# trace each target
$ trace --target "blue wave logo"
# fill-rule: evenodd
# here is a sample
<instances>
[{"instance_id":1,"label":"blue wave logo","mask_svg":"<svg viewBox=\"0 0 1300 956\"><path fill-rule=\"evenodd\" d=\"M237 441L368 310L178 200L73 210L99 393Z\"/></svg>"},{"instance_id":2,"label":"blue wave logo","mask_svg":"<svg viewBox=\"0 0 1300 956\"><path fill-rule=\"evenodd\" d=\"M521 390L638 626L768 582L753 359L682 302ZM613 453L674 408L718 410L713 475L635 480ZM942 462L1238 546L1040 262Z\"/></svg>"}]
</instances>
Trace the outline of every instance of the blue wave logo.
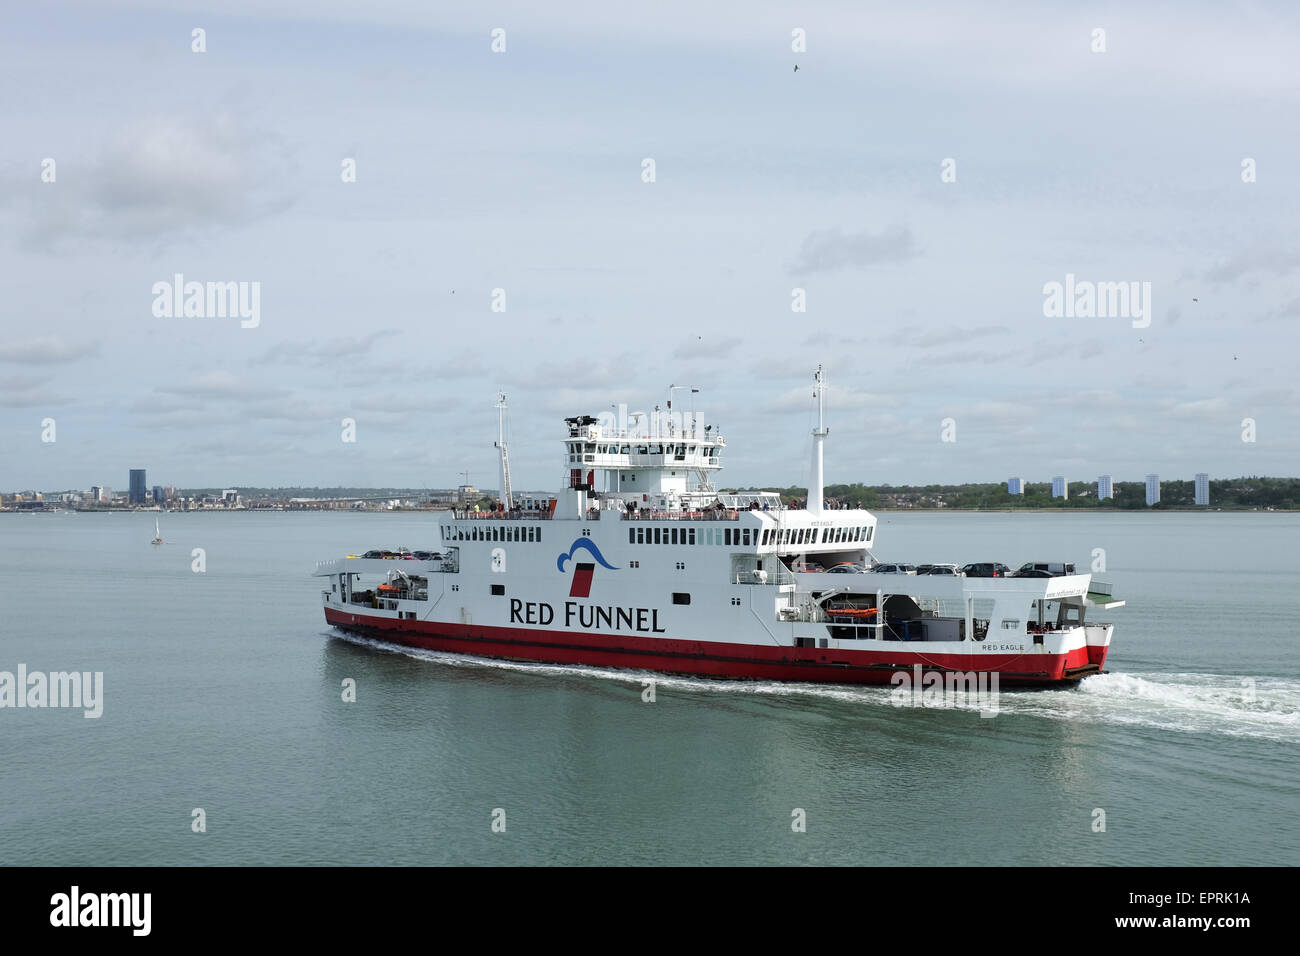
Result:
<instances>
[{"instance_id":1,"label":"blue wave logo","mask_svg":"<svg viewBox=\"0 0 1300 956\"><path fill-rule=\"evenodd\" d=\"M619 569L607 562L596 545L588 538L584 536L575 540L568 551L559 555L557 559L557 569L562 573L565 569L566 562L574 558L576 551L585 550L603 567L612 570Z\"/></svg>"}]
</instances>

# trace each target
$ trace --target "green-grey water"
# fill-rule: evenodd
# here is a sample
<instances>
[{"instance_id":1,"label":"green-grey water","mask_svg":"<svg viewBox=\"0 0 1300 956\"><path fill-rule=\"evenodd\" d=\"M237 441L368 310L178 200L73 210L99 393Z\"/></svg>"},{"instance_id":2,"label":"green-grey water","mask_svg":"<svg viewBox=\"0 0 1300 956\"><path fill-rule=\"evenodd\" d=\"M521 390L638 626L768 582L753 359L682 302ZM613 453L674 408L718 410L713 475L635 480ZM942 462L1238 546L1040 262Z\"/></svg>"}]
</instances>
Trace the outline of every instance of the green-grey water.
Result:
<instances>
[{"instance_id":1,"label":"green-grey water","mask_svg":"<svg viewBox=\"0 0 1300 956\"><path fill-rule=\"evenodd\" d=\"M591 669L516 665L348 642L324 626L312 562L371 547L434 546L429 514L249 513L162 514L163 547L153 548L153 514L0 514L0 669L103 671L105 700L99 720L71 710L0 708L0 862L7 864L1294 864L1300 856L1300 669L1294 648L1300 611L1299 517L1287 514L883 514L875 551L881 559L922 561L1071 560L1084 567L1103 548L1109 582L1129 606L1102 615L1118 624L1107 673L1068 690L1001 694L1000 713L894 707L888 689L660 679L653 704L643 702L641 675ZM206 814L206 833L191 830L194 808ZM791 830L794 810L806 813L806 833ZM355 679L356 702L343 702L341 686ZM193 571L194 548L204 549L207 570ZM497 809L505 811L505 832L492 831ZM1105 832L1093 832L1098 808L1105 813Z\"/></svg>"}]
</instances>

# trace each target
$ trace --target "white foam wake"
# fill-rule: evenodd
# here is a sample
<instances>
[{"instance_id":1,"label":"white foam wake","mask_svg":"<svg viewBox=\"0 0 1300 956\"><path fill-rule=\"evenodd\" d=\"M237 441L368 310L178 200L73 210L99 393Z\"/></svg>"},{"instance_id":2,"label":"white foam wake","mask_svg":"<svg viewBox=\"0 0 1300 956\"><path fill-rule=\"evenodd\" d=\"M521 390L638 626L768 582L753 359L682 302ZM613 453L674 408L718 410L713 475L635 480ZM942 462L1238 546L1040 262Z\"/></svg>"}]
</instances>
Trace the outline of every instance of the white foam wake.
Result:
<instances>
[{"instance_id":1,"label":"white foam wake","mask_svg":"<svg viewBox=\"0 0 1300 956\"><path fill-rule=\"evenodd\" d=\"M998 698L999 713L1050 719L1131 725L1171 731L1264 739L1300 744L1300 681L1276 678L1192 673L1158 674L1110 673L1085 678L1078 686L1053 690L1004 690ZM599 667L512 662L415 648L333 632L333 636L349 642L447 666L497 669L630 683L638 687L652 677L658 688L694 693L820 698L859 705L892 707L892 687L788 683L769 681L714 680ZM965 710L979 709L973 702Z\"/></svg>"}]
</instances>

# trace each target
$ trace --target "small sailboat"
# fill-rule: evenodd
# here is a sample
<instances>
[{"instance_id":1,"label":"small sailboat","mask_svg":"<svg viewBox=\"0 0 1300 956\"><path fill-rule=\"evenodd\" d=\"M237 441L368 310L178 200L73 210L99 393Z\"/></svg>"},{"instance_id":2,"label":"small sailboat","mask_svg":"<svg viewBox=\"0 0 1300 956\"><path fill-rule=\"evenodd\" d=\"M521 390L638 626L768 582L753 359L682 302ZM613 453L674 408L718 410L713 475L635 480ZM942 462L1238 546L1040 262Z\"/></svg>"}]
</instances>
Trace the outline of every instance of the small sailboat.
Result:
<instances>
[{"instance_id":1,"label":"small sailboat","mask_svg":"<svg viewBox=\"0 0 1300 956\"><path fill-rule=\"evenodd\" d=\"M158 520L156 517L155 522L155 536L152 540L151 543L156 546L161 545L163 542L160 531Z\"/></svg>"}]
</instances>

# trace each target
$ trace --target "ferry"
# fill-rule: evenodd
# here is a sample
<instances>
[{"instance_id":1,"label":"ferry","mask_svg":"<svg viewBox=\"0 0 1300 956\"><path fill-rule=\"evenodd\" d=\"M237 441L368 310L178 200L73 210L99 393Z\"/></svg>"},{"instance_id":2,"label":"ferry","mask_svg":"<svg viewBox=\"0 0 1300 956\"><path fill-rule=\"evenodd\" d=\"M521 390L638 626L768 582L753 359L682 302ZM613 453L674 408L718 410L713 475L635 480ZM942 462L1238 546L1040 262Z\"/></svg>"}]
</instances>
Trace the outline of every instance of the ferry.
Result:
<instances>
[{"instance_id":1,"label":"ferry","mask_svg":"<svg viewBox=\"0 0 1300 956\"><path fill-rule=\"evenodd\" d=\"M997 674L1001 685L1067 685L1103 670L1114 625L1088 619L1089 612L1122 606L1103 585L1063 562L1011 575L970 577L957 573L875 573L878 521L868 510L826 508L823 483L824 381L820 367L813 378L818 424L812 435L812 476L805 507L788 507L777 492L720 493L713 485L727 444L723 434L693 413L672 412L673 385L664 411L569 416L561 433L564 484L553 497L513 497L505 432L499 418L500 500L492 511L463 506L440 514L424 550L376 550L318 563L315 574L328 580L321 594L327 624L347 634L401 645L511 661L582 665L711 678L888 685L898 673Z\"/></svg>"}]
</instances>

